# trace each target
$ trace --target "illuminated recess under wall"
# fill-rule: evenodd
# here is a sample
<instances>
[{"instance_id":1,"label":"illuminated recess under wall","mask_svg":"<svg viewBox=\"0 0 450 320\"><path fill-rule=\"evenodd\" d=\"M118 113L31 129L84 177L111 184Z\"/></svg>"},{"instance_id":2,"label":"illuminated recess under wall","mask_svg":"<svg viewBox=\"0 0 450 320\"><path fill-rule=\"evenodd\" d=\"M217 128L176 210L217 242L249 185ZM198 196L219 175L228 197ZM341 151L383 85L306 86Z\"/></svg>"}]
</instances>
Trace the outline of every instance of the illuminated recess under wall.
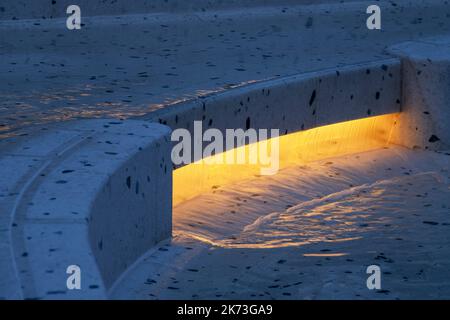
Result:
<instances>
[{"instance_id":1,"label":"illuminated recess under wall","mask_svg":"<svg viewBox=\"0 0 450 320\"><path fill-rule=\"evenodd\" d=\"M384 147L389 143L391 132L399 113L390 114L365 118L328 125L284 135L278 138L279 150L279 170L294 165L301 165L311 161L319 160L343 155L372 150ZM260 176L262 166L259 162L250 164L249 151L255 152L255 147L269 147L269 152L271 144L271 140L243 146L212 156L177 169L173 173L173 206L202 194L231 183ZM213 157L222 159L231 153L236 154L240 151L244 152L246 161L244 164L232 164L228 163L218 164L210 164L217 161Z\"/></svg>"}]
</instances>

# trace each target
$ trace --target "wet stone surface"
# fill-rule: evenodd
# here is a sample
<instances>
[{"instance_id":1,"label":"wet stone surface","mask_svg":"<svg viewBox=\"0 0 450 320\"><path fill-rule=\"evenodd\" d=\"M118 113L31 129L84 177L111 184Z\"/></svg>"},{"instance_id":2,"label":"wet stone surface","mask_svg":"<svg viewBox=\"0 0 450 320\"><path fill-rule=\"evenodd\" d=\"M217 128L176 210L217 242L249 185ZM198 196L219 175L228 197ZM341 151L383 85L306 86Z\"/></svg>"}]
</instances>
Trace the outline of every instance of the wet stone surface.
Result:
<instances>
[{"instance_id":1,"label":"wet stone surface","mask_svg":"<svg viewBox=\"0 0 450 320\"><path fill-rule=\"evenodd\" d=\"M410 151L399 146L365 153L337 158L283 170L278 176L258 178L230 187L219 187L208 194L179 205L174 212L174 240L151 253L117 286L113 296L119 298L166 299L422 299L450 297L450 279L447 271L450 266L450 203L449 198L450 160L448 155L429 152ZM368 265L378 265L381 269L381 290L369 290L366 285Z\"/></svg>"}]
</instances>

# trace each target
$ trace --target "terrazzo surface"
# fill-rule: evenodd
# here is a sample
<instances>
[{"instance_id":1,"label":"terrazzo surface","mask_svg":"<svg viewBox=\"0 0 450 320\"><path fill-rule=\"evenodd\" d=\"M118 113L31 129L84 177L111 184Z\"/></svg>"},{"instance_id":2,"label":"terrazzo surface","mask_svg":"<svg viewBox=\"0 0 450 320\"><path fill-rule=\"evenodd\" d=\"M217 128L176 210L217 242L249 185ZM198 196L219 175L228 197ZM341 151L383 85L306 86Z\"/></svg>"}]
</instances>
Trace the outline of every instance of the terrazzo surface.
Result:
<instances>
[{"instance_id":1,"label":"terrazzo surface","mask_svg":"<svg viewBox=\"0 0 450 320\"><path fill-rule=\"evenodd\" d=\"M180 101L246 84L284 76L386 58L385 47L407 40L446 34L450 31L450 6L446 2L429 0L412 5L410 1L377 1L382 9L382 30L369 31L366 26L368 1L310 5L295 5L254 7L240 10L233 8L214 10L113 16L84 17L82 30L70 31L65 28L65 18L38 20L0 20L0 138L28 134L32 126L78 118L110 117L125 118L140 116Z\"/></svg>"}]
</instances>

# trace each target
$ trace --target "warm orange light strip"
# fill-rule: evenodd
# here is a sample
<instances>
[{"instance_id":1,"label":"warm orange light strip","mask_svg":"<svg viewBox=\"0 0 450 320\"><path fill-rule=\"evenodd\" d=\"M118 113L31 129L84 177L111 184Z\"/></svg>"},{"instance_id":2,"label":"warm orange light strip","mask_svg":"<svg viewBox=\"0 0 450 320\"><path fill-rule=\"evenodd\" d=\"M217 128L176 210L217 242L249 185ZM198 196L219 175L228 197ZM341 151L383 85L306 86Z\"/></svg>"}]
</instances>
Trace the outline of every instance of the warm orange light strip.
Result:
<instances>
[{"instance_id":1,"label":"warm orange light strip","mask_svg":"<svg viewBox=\"0 0 450 320\"><path fill-rule=\"evenodd\" d=\"M371 117L334 124L297 132L279 137L279 169L294 165L300 165L312 161L385 147L389 142L391 132L399 113L395 113L386 115ZM221 186L260 175L261 165L248 163L242 164L207 164L201 161L176 169L173 174L173 206L196 196L215 189ZM214 160L213 157L226 157L228 153L234 153L243 148L247 159L251 145L247 145L207 158L207 160ZM264 142L257 142L252 148Z\"/></svg>"}]
</instances>

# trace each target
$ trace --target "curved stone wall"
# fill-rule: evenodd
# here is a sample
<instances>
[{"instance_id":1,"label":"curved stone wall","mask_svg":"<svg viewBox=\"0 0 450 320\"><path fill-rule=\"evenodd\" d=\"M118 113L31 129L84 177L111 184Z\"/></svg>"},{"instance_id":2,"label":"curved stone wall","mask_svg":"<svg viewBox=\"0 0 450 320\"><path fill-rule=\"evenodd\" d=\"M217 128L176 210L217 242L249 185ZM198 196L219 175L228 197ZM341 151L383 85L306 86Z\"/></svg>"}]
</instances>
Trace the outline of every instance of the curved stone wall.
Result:
<instances>
[{"instance_id":1,"label":"curved stone wall","mask_svg":"<svg viewBox=\"0 0 450 320\"><path fill-rule=\"evenodd\" d=\"M155 244L171 236L171 183L169 129L160 125L131 120L124 122L113 120L85 120L54 127L31 138L23 139L2 153L0 164L6 175L2 175L1 188L1 256L0 298L52 299L107 298L107 291L117 277L132 263ZM68 290L66 269L72 265L80 267L82 276L81 290Z\"/></svg>"},{"instance_id":2,"label":"curved stone wall","mask_svg":"<svg viewBox=\"0 0 450 320\"><path fill-rule=\"evenodd\" d=\"M151 113L141 118L166 125L173 129L182 128L188 129L193 136L193 121L202 121L203 129L216 128L220 130L239 128L269 129L274 128L279 129L281 135L334 123L390 113L399 112L401 103L401 89L400 60L393 58L297 75L251 84L182 103Z\"/></svg>"}]
</instances>

